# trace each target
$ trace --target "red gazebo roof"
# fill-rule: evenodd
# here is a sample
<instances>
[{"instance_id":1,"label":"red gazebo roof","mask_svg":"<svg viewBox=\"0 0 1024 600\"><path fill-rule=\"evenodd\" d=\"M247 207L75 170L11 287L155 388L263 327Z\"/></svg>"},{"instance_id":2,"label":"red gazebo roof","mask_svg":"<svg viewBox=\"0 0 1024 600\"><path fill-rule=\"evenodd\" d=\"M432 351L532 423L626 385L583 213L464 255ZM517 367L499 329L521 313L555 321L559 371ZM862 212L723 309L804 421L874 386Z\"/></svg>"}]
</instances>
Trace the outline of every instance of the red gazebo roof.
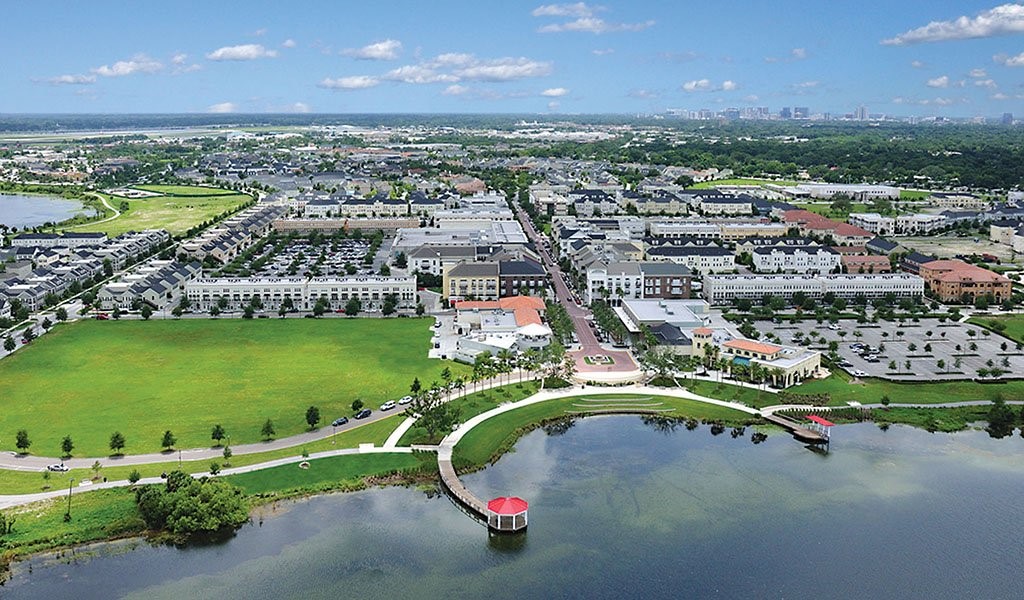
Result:
<instances>
[{"instance_id":1,"label":"red gazebo roof","mask_svg":"<svg viewBox=\"0 0 1024 600\"><path fill-rule=\"evenodd\" d=\"M831 427L835 424L819 416L815 415L811 415L806 417L809 420L825 427Z\"/></svg>"},{"instance_id":2,"label":"red gazebo roof","mask_svg":"<svg viewBox=\"0 0 1024 600\"><path fill-rule=\"evenodd\" d=\"M490 511L497 514L506 515L513 515L522 513L527 511L528 507L528 502L518 497L499 497L488 502L487 506Z\"/></svg>"}]
</instances>

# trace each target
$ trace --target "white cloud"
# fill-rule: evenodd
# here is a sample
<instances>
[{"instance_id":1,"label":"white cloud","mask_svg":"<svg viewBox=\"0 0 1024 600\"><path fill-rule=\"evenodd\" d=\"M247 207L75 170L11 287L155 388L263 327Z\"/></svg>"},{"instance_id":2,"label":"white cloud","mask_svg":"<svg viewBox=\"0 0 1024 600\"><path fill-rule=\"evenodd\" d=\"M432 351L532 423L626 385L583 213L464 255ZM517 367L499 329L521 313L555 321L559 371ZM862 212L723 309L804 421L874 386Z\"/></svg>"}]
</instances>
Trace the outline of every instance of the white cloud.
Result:
<instances>
[{"instance_id":1,"label":"white cloud","mask_svg":"<svg viewBox=\"0 0 1024 600\"><path fill-rule=\"evenodd\" d=\"M593 15L594 13L605 9L599 6L590 6L583 2L579 2L572 4L553 4L540 6L531 11L531 15L535 17L548 16L575 17L584 17Z\"/></svg>"},{"instance_id":2,"label":"white cloud","mask_svg":"<svg viewBox=\"0 0 1024 600\"><path fill-rule=\"evenodd\" d=\"M95 83L96 79L97 78L93 75L66 74L58 76L42 79L38 79L35 81L57 85L87 85Z\"/></svg>"},{"instance_id":3,"label":"white cloud","mask_svg":"<svg viewBox=\"0 0 1024 600\"><path fill-rule=\"evenodd\" d=\"M286 112L297 113L311 113L311 108L308 104L301 102L295 102L289 106Z\"/></svg>"},{"instance_id":4,"label":"white cloud","mask_svg":"<svg viewBox=\"0 0 1024 600\"><path fill-rule=\"evenodd\" d=\"M759 96L755 95L748 95L743 98L744 101L751 103L757 102L760 100Z\"/></svg>"},{"instance_id":5,"label":"white cloud","mask_svg":"<svg viewBox=\"0 0 1024 600\"><path fill-rule=\"evenodd\" d=\"M963 39L982 38L1024 32L1024 5L1013 3L1007 3L979 13L976 17L961 16L953 20L931 22L927 25L906 32L880 42L885 45L902 45Z\"/></svg>"},{"instance_id":6,"label":"white cloud","mask_svg":"<svg viewBox=\"0 0 1024 600\"><path fill-rule=\"evenodd\" d=\"M900 97L896 97L891 101L895 104L911 105L930 106L936 106L943 107L952 105L958 103L966 103L964 99L957 100L949 98L941 97L930 99L915 99Z\"/></svg>"},{"instance_id":7,"label":"white cloud","mask_svg":"<svg viewBox=\"0 0 1024 600\"><path fill-rule=\"evenodd\" d=\"M163 69L162 63L151 58L144 54L140 54L127 61L118 61L111 65L104 65L90 70L96 74L105 77L117 77L130 75L138 73L154 73Z\"/></svg>"},{"instance_id":8,"label":"white cloud","mask_svg":"<svg viewBox=\"0 0 1024 600\"><path fill-rule=\"evenodd\" d=\"M627 93L627 96L638 99L654 99L659 97L658 93L650 90L642 89L635 89L637 90L632 90Z\"/></svg>"},{"instance_id":9,"label":"white cloud","mask_svg":"<svg viewBox=\"0 0 1024 600\"><path fill-rule=\"evenodd\" d=\"M701 57L701 55L695 51L689 50L691 51L677 52L661 52L658 56L662 59L675 63L684 63L693 61Z\"/></svg>"},{"instance_id":10,"label":"white cloud","mask_svg":"<svg viewBox=\"0 0 1024 600\"><path fill-rule=\"evenodd\" d=\"M188 55L184 53L177 53L173 55L171 60L172 64L176 65L180 65L184 64L187 59Z\"/></svg>"},{"instance_id":11,"label":"white cloud","mask_svg":"<svg viewBox=\"0 0 1024 600\"><path fill-rule=\"evenodd\" d=\"M556 101L550 101L547 105L549 111L553 111L557 110L560 106L560 102Z\"/></svg>"},{"instance_id":12,"label":"white cloud","mask_svg":"<svg viewBox=\"0 0 1024 600\"><path fill-rule=\"evenodd\" d=\"M613 23L597 17L581 17L572 21L561 23L545 25L536 30L540 33L577 32L587 32L597 34L625 31L636 32L652 27L656 22L652 20L636 23Z\"/></svg>"},{"instance_id":13,"label":"white cloud","mask_svg":"<svg viewBox=\"0 0 1024 600\"><path fill-rule=\"evenodd\" d=\"M569 90L562 87L556 88L550 88L543 91L540 95L547 97L561 97L569 94Z\"/></svg>"},{"instance_id":14,"label":"white cloud","mask_svg":"<svg viewBox=\"0 0 1024 600\"><path fill-rule=\"evenodd\" d=\"M806 81L793 84L792 88L799 89L809 89L818 87L820 85L820 81L812 80L810 81Z\"/></svg>"},{"instance_id":15,"label":"white cloud","mask_svg":"<svg viewBox=\"0 0 1024 600\"><path fill-rule=\"evenodd\" d=\"M601 56L613 54L615 50L611 48L607 48L603 49L595 49L590 52L597 56Z\"/></svg>"},{"instance_id":16,"label":"white cloud","mask_svg":"<svg viewBox=\"0 0 1024 600\"><path fill-rule=\"evenodd\" d=\"M207 54L205 58L215 61L242 61L255 60L263 58L272 58L277 56L277 51L266 48L259 44L244 44L240 45L223 47Z\"/></svg>"},{"instance_id":17,"label":"white cloud","mask_svg":"<svg viewBox=\"0 0 1024 600\"><path fill-rule=\"evenodd\" d=\"M289 38L282 42L281 46L285 48L292 48L296 47L297 43L293 39Z\"/></svg>"},{"instance_id":18,"label":"white cloud","mask_svg":"<svg viewBox=\"0 0 1024 600\"><path fill-rule=\"evenodd\" d=\"M802 60L807 58L807 53L806 49L802 48L795 48L791 50L791 55L794 60Z\"/></svg>"},{"instance_id":19,"label":"white cloud","mask_svg":"<svg viewBox=\"0 0 1024 600\"><path fill-rule=\"evenodd\" d=\"M209 106L206 112L213 113L232 113L237 112L238 108L237 104L230 102L224 102Z\"/></svg>"},{"instance_id":20,"label":"white cloud","mask_svg":"<svg viewBox=\"0 0 1024 600\"><path fill-rule=\"evenodd\" d=\"M480 60L454 70L454 74L462 79L485 81L506 81L534 77L541 77L551 74L552 66L550 62L535 61L524 57L515 58L507 57L498 59Z\"/></svg>"},{"instance_id":21,"label":"white cloud","mask_svg":"<svg viewBox=\"0 0 1024 600\"><path fill-rule=\"evenodd\" d=\"M914 68L923 68L927 65L925 63L919 60L914 60L909 64Z\"/></svg>"},{"instance_id":22,"label":"white cloud","mask_svg":"<svg viewBox=\"0 0 1024 600\"><path fill-rule=\"evenodd\" d=\"M949 77L945 75L936 78L930 79L926 82L927 87L938 88L945 88L949 87Z\"/></svg>"},{"instance_id":23,"label":"white cloud","mask_svg":"<svg viewBox=\"0 0 1024 600\"><path fill-rule=\"evenodd\" d=\"M455 84L448 87L441 93L445 95L450 95L454 96L467 94L471 89L467 87L462 85Z\"/></svg>"},{"instance_id":24,"label":"white cloud","mask_svg":"<svg viewBox=\"0 0 1024 600\"><path fill-rule=\"evenodd\" d=\"M382 41L373 43L360 48L349 48L342 51L342 54L348 56L363 60L394 60L398 58L402 49L402 45L400 41L391 39L387 39Z\"/></svg>"},{"instance_id":25,"label":"white cloud","mask_svg":"<svg viewBox=\"0 0 1024 600\"><path fill-rule=\"evenodd\" d=\"M407 65L392 70L383 75L383 79L398 81L414 84L425 84L443 82L453 82L458 81L459 77L446 73L440 73L435 70L422 65Z\"/></svg>"},{"instance_id":26,"label":"white cloud","mask_svg":"<svg viewBox=\"0 0 1024 600\"><path fill-rule=\"evenodd\" d=\"M425 63L433 68L450 67L456 67L467 66L477 61L474 55L467 53L444 53L436 57L431 61Z\"/></svg>"},{"instance_id":27,"label":"white cloud","mask_svg":"<svg viewBox=\"0 0 1024 600\"><path fill-rule=\"evenodd\" d=\"M1007 94L999 92L1001 93L992 94L991 99L996 100L1006 100L1010 98Z\"/></svg>"},{"instance_id":28,"label":"white cloud","mask_svg":"<svg viewBox=\"0 0 1024 600\"><path fill-rule=\"evenodd\" d=\"M987 77L987 71L982 68L973 69L969 72L969 76L973 78L983 78Z\"/></svg>"},{"instance_id":29,"label":"white cloud","mask_svg":"<svg viewBox=\"0 0 1024 600\"><path fill-rule=\"evenodd\" d=\"M261 28L254 31L253 35L257 37L260 37L266 34L268 30L267 28Z\"/></svg>"},{"instance_id":30,"label":"white cloud","mask_svg":"<svg viewBox=\"0 0 1024 600\"><path fill-rule=\"evenodd\" d=\"M733 91L739 86L734 81L726 80L720 85L715 84L707 78L696 80L692 80L687 82L682 85L682 90L689 93L698 92Z\"/></svg>"},{"instance_id":31,"label":"white cloud","mask_svg":"<svg viewBox=\"0 0 1024 600\"><path fill-rule=\"evenodd\" d=\"M690 92L703 91L710 91L712 87L710 80L706 79L701 79L699 80L694 80L684 83L682 87L684 91Z\"/></svg>"},{"instance_id":32,"label":"white cloud","mask_svg":"<svg viewBox=\"0 0 1024 600\"><path fill-rule=\"evenodd\" d=\"M1008 67L1020 67L1024 66L1024 52L1015 56L1008 56L1004 54L1001 54L993 56L993 61Z\"/></svg>"},{"instance_id":33,"label":"white cloud","mask_svg":"<svg viewBox=\"0 0 1024 600\"><path fill-rule=\"evenodd\" d=\"M324 88L333 89L354 90L371 88L377 86L380 82L379 78L371 76L358 75L360 76L351 76L334 79L330 78L323 79L318 85Z\"/></svg>"},{"instance_id":34,"label":"white cloud","mask_svg":"<svg viewBox=\"0 0 1024 600\"><path fill-rule=\"evenodd\" d=\"M996 89L998 86L994 80L990 79L978 79L973 82L975 87L984 87L988 89Z\"/></svg>"}]
</instances>

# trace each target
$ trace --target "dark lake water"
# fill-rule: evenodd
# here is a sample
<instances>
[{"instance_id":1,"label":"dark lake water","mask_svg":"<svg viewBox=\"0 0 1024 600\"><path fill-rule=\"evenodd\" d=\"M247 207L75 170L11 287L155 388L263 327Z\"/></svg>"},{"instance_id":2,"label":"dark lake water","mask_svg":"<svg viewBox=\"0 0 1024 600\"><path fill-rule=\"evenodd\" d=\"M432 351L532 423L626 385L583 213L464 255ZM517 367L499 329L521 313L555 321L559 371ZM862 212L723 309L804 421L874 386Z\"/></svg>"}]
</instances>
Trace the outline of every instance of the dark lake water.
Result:
<instances>
[{"instance_id":1,"label":"dark lake water","mask_svg":"<svg viewBox=\"0 0 1024 600\"><path fill-rule=\"evenodd\" d=\"M633 416L586 418L559 436L535 430L495 465L464 480L482 498L515 493L530 500L530 529L524 536L493 538L443 497L430 497L415 489L391 488L284 503L222 545L181 550L136 541L96 546L63 558L43 557L17 564L13 578L0 591L1 598L138 598L142 599L379 598L1024 598L1024 438L991 439L983 432L935 434L899 426L882 431L872 424L839 426L829 455L814 454L783 434L753 446L748 437L712 436L708 429L657 431Z\"/></svg>"},{"instance_id":2,"label":"dark lake water","mask_svg":"<svg viewBox=\"0 0 1024 600\"><path fill-rule=\"evenodd\" d=\"M91 210L84 207L81 202L54 197L5 194L0 194L0 223L19 228L38 226L48 222L59 222L70 218L80 213L91 214Z\"/></svg>"}]
</instances>

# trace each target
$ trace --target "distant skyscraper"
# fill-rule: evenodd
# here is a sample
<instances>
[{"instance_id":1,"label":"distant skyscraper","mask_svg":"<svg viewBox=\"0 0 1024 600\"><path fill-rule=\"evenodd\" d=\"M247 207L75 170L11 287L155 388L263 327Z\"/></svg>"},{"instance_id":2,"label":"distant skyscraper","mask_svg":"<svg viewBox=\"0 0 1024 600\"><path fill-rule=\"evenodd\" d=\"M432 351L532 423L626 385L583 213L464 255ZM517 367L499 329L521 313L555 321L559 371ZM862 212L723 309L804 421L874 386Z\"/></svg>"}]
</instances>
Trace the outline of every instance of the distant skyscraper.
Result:
<instances>
[{"instance_id":1,"label":"distant skyscraper","mask_svg":"<svg viewBox=\"0 0 1024 600\"><path fill-rule=\"evenodd\" d=\"M732 121L739 120L740 116L740 111L735 108L728 108L724 111L724 115L726 119Z\"/></svg>"},{"instance_id":2,"label":"distant skyscraper","mask_svg":"<svg viewBox=\"0 0 1024 600\"><path fill-rule=\"evenodd\" d=\"M780 112L780 118L783 119L791 119L792 117L792 113L790 108L788 107L783 107Z\"/></svg>"},{"instance_id":3,"label":"distant skyscraper","mask_svg":"<svg viewBox=\"0 0 1024 600\"><path fill-rule=\"evenodd\" d=\"M1007 112L1003 114L1001 119L1001 123L1005 125L1012 125L1014 120L1012 113Z\"/></svg>"},{"instance_id":4,"label":"distant skyscraper","mask_svg":"<svg viewBox=\"0 0 1024 600\"><path fill-rule=\"evenodd\" d=\"M804 119L809 118L810 114L808 107L794 107L793 114L794 118L800 119Z\"/></svg>"},{"instance_id":5,"label":"distant skyscraper","mask_svg":"<svg viewBox=\"0 0 1024 600\"><path fill-rule=\"evenodd\" d=\"M868 119L868 110L864 105L860 105L857 109L855 113L855 119L863 121Z\"/></svg>"}]
</instances>

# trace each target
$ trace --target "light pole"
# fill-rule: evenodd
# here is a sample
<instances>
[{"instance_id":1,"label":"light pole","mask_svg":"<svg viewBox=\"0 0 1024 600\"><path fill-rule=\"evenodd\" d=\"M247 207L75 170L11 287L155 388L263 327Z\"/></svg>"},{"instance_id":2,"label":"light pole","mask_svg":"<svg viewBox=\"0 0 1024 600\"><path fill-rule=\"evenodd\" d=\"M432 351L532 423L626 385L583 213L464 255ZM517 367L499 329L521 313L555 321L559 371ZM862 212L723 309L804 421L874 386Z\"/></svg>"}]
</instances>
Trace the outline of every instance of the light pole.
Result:
<instances>
[{"instance_id":1,"label":"light pole","mask_svg":"<svg viewBox=\"0 0 1024 600\"><path fill-rule=\"evenodd\" d=\"M70 522L71 518L70 509L71 511L71 505L72 487L74 482L74 478L69 478L68 504L66 512L64 516L64 522Z\"/></svg>"}]
</instances>

